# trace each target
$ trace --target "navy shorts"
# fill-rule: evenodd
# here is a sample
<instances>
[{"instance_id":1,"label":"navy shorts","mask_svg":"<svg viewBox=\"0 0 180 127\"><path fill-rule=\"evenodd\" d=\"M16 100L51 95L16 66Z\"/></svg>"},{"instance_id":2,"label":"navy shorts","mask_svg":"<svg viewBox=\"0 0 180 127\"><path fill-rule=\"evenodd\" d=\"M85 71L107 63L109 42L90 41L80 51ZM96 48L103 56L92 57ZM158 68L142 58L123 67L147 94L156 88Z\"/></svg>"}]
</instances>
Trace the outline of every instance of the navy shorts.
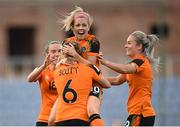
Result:
<instances>
[{"instance_id":1,"label":"navy shorts","mask_svg":"<svg viewBox=\"0 0 180 127\"><path fill-rule=\"evenodd\" d=\"M143 116L141 113L140 115L132 114L133 115L129 115L126 121L125 127L126 125L126 127L133 126L153 126L155 121L155 116L143 117Z\"/></svg>"}]
</instances>

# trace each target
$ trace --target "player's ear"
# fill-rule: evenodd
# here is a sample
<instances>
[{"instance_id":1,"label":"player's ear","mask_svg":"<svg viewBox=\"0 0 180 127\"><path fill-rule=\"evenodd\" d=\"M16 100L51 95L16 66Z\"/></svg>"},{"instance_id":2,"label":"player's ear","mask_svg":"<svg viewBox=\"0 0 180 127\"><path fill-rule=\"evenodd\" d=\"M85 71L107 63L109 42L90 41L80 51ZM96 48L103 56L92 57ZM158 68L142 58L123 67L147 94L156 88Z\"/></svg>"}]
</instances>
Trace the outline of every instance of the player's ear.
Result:
<instances>
[{"instance_id":1,"label":"player's ear","mask_svg":"<svg viewBox=\"0 0 180 127\"><path fill-rule=\"evenodd\" d=\"M137 46L138 50L142 50L143 49L143 45L141 44L137 44Z\"/></svg>"}]
</instances>

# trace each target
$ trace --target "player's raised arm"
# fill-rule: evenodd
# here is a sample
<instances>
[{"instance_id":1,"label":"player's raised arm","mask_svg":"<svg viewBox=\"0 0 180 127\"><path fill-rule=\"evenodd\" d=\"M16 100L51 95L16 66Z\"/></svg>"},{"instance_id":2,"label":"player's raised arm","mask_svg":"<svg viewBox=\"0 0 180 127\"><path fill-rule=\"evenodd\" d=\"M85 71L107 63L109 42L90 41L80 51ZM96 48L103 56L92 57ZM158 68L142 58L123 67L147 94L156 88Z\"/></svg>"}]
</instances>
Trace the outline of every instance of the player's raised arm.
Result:
<instances>
[{"instance_id":1,"label":"player's raised arm","mask_svg":"<svg viewBox=\"0 0 180 127\"><path fill-rule=\"evenodd\" d=\"M49 55L47 55L45 59L43 64L41 66L37 67L28 75L27 80L28 82L32 82L36 81L39 77L41 73L46 67L47 66L48 66L50 62L49 61Z\"/></svg>"}]
</instances>

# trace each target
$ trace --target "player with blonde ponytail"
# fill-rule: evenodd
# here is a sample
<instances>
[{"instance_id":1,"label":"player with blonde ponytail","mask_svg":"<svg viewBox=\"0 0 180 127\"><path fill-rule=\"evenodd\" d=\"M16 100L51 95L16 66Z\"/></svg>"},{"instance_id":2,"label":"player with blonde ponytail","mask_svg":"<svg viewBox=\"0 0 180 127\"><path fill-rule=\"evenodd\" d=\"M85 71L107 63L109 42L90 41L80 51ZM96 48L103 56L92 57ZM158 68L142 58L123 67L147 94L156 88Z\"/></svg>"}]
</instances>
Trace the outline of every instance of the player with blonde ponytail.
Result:
<instances>
[{"instance_id":1,"label":"player with blonde ponytail","mask_svg":"<svg viewBox=\"0 0 180 127\"><path fill-rule=\"evenodd\" d=\"M158 63L157 59L154 58L154 53L155 47L158 43L159 39L156 35L148 35L145 33L141 31L136 31L132 33L131 33L127 39L125 46L126 51L126 55L132 59L128 64L117 64L106 60L101 56L99 56L99 60L102 64L111 69L121 74L116 77L109 77L108 80L110 81L111 85L120 85L124 83L124 82L128 82L129 86L129 95L127 105L127 107L129 115L126 122L126 126L152 126L154 125L155 117L155 112L151 102L152 90L153 70L152 72L153 65L157 67L159 63Z\"/></svg>"}]
</instances>

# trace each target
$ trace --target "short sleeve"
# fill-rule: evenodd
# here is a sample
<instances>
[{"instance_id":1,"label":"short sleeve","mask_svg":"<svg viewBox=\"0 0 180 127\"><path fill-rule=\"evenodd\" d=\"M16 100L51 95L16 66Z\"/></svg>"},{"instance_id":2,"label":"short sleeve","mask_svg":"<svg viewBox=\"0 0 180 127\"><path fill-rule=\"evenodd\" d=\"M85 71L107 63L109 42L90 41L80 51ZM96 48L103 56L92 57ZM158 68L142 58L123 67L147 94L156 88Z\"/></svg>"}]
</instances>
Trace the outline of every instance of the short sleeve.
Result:
<instances>
[{"instance_id":1,"label":"short sleeve","mask_svg":"<svg viewBox=\"0 0 180 127\"><path fill-rule=\"evenodd\" d=\"M102 74L101 73L100 69L97 69L99 68L94 65L93 65L91 66L90 66L92 70L93 75L93 79L96 81L99 81L101 77Z\"/></svg>"},{"instance_id":2,"label":"short sleeve","mask_svg":"<svg viewBox=\"0 0 180 127\"><path fill-rule=\"evenodd\" d=\"M136 66L137 72L143 71L141 70L143 69L142 66L144 62L144 60L140 59L135 59L133 60L129 63L134 63L138 66Z\"/></svg>"}]
</instances>

